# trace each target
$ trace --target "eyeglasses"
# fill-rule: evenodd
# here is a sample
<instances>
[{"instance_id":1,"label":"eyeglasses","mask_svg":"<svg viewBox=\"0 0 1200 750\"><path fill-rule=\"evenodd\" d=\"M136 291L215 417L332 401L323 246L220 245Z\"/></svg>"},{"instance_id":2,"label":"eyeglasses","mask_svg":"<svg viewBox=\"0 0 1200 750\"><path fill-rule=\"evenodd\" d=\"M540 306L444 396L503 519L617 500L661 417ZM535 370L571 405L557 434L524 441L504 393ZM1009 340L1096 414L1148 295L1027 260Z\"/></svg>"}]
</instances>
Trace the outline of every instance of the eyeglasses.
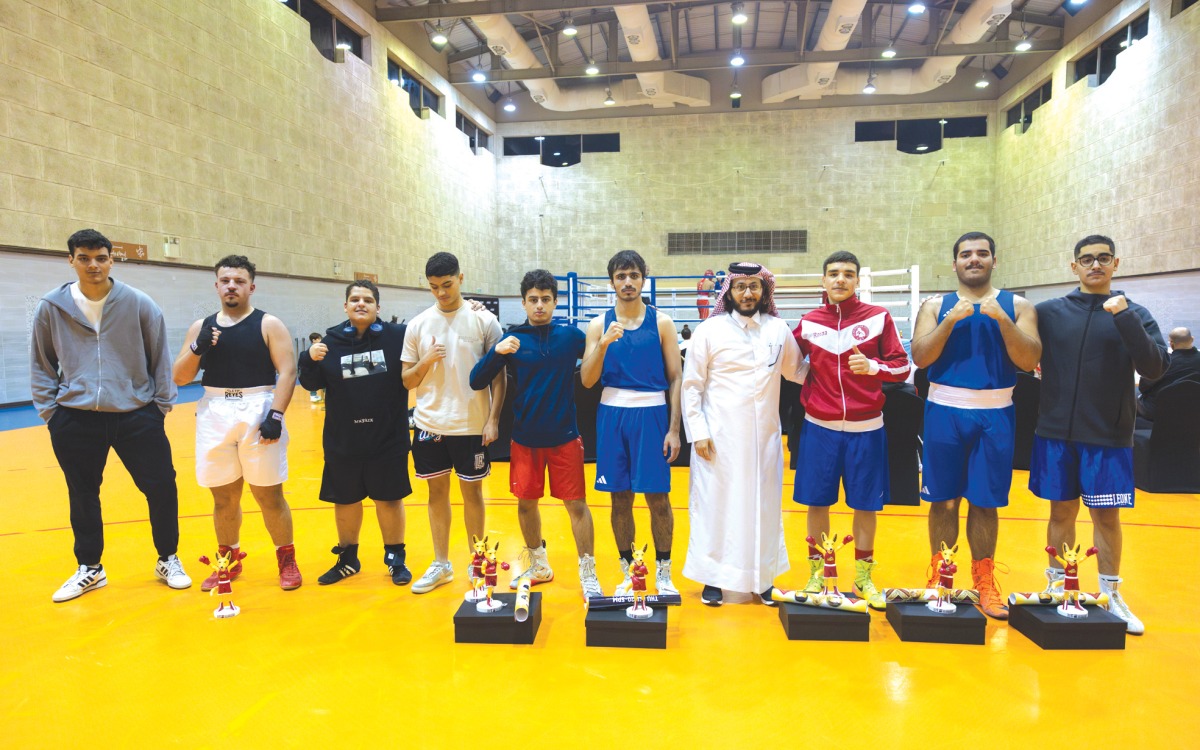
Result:
<instances>
[{"instance_id":1,"label":"eyeglasses","mask_svg":"<svg viewBox=\"0 0 1200 750\"><path fill-rule=\"evenodd\" d=\"M1098 263L1102 267L1108 267L1113 263L1115 256L1112 254L1105 253L1096 256L1090 255L1084 255L1077 258L1075 262L1084 268L1091 268L1094 263Z\"/></svg>"},{"instance_id":2,"label":"eyeglasses","mask_svg":"<svg viewBox=\"0 0 1200 750\"><path fill-rule=\"evenodd\" d=\"M731 288L734 294L742 294L748 291L758 293L762 291L763 287L761 282L735 282Z\"/></svg>"}]
</instances>

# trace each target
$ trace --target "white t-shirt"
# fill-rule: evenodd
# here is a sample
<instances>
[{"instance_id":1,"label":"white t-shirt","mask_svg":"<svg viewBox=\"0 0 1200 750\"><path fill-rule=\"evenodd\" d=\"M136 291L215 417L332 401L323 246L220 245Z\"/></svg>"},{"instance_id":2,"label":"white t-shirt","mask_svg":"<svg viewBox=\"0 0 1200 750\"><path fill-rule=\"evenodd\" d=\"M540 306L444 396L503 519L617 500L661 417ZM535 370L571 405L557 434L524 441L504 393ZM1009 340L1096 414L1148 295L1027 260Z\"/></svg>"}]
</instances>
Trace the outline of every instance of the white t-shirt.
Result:
<instances>
[{"instance_id":1,"label":"white t-shirt","mask_svg":"<svg viewBox=\"0 0 1200 750\"><path fill-rule=\"evenodd\" d=\"M81 290L78 282L70 284L70 291L73 299L80 311L88 320L96 330L99 330L104 306L107 299L108 294L99 300L95 301L88 299Z\"/></svg>"},{"instance_id":2,"label":"white t-shirt","mask_svg":"<svg viewBox=\"0 0 1200 750\"><path fill-rule=\"evenodd\" d=\"M421 385L415 389L416 403L414 422L419 429L443 435L481 435L490 411L490 390L474 391L469 384L471 369L502 338L502 329L495 315L486 310L474 312L465 300L458 310L448 313L440 311L436 305L422 312L408 324L401 360L412 365L428 352L434 341L446 346L446 358L430 366Z\"/></svg>"}]
</instances>

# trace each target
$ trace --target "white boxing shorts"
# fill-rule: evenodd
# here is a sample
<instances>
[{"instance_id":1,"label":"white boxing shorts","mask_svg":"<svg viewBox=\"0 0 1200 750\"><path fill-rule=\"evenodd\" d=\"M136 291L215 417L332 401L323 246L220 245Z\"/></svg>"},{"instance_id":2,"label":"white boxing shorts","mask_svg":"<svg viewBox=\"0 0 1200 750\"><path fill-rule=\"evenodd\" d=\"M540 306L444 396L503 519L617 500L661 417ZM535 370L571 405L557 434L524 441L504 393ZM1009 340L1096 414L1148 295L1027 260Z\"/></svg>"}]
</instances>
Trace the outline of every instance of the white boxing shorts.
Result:
<instances>
[{"instance_id":1,"label":"white boxing shorts","mask_svg":"<svg viewBox=\"0 0 1200 750\"><path fill-rule=\"evenodd\" d=\"M272 407L274 387L270 386L239 389L206 387L204 396L198 402L196 416L196 475L199 486L210 488L227 485L241 478L253 486L267 487L282 484L288 476L287 449L289 437L285 422L280 439L276 443L263 444L258 429Z\"/></svg>"}]
</instances>

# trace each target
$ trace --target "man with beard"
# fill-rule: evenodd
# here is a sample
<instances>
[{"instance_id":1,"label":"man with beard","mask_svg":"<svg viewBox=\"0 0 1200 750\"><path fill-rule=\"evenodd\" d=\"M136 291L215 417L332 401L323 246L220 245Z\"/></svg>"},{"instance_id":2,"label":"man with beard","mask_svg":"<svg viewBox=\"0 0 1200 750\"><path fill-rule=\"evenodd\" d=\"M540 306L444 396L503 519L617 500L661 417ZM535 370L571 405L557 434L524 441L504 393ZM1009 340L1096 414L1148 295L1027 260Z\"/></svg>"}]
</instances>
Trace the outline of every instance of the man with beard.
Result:
<instances>
[{"instance_id":1,"label":"man with beard","mask_svg":"<svg viewBox=\"0 0 1200 750\"><path fill-rule=\"evenodd\" d=\"M290 333L281 320L250 305L257 267L244 256L230 255L215 263L216 287L223 309L191 325L172 369L176 385L191 383L202 368L205 391L196 408L196 469L198 485L211 489L214 500L214 520L220 557L240 548L242 483L248 483L276 549L280 587L287 591L299 588L303 580L296 564L291 512L281 487L288 475L287 456L288 435L283 415L292 397L296 378L296 361ZM217 586L216 571L201 584L202 592ZM229 571L231 580L236 579L243 570L240 560Z\"/></svg>"},{"instance_id":2,"label":"man with beard","mask_svg":"<svg viewBox=\"0 0 1200 750\"><path fill-rule=\"evenodd\" d=\"M359 538L363 517L363 498L373 499L384 545L384 562L395 585L406 585L413 578L406 564L404 498L412 493L408 472L409 434L407 417L408 393L401 378L405 326L382 322L379 318L379 290L370 280L356 280L347 286L344 307L348 319L330 328L299 357L300 385L312 391L324 389L326 408L323 435L324 465L319 498L334 505L338 542L332 551L338 558L333 567L317 579L320 585L334 584L360 571Z\"/></svg>"},{"instance_id":3,"label":"man with beard","mask_svg":"<svg viewBox=\"0 0 1200 750\"><path fill-rule=\"evenodd\" d=\"M959 291L930 298L920 307L912 339L912 360L916 366L929 368L930 388L925 408L923 499L931 504L928 522L933 572L928 587L936 586L941 542L953 548L959 535L959 505L964 496L969 501L967 535L971 550L973 587L979 592L981 611L995 619L1007 619L1008 609L994 579L994 558L998 528L998 508L1008 505L1015 437L1015 409L1011 398L1018 370L1034 369L1042 352L1033 304L990 285L992 273L997 264L994 239L981 232L969 232L955 242L952 257Z\"/></svg>"},{"instance_id":4,"label":"man with beard","mask_svg":"<svg viewBox=\"0 0 1200 750\"><path fill-rule=\"evenodd\" d=\"M640 294L648 271L644 259L635 251L625 250L613 255L608 264L608 274L617 298L616 307L590 321L586 336L586 350L581 366L581 383L590 389L598 380L604 388L597 414L596 491L612 493L611 520L624 577L615 594L626 595L632 589L629 571L635 534L633 507L635 493L644 492L651 516L651 529L656 551L656 582L659 595L678 595L671 577L671 549L673 538L673 513L670 503L670 464L679 454L680 394L682 362L672 319L644 303Z\"/></svg>"},{"instance_id":5,"label":"man with beard","mask_svg":"<svg viewBox=\"0 0 1200 750\"><path fill-rule=\"evenodd\" d=\"M805 315L795 330L795 338L811 365L800 396L806 414L798 445L794 500L808 507L807 520L808 538L818 540L830 532L829 508L838 501L840 483L844 485L846 504L854 510L852 533L855 546L855 590L872 608L883 610L887 601L873 581L876 515L890 498L887 444L882 414L884 382L900 383L906 379L911 367L891 316L886 309L861 302L855 295L860 267L857 257L841 250L824 260L822 281L826 305ZM808 551L810 579L804 590L815 594L824 588L824 558L811 542Z\"/></svg>"},{"instance_id":6,"label":"man with beard","mask_svg":"<svg viewBox=\"0 0 1200 750\"><path fill-rule=\"evenodd\" d=\"M1121 508L1134 508L1133 439L1136 415L1133 375L1135 368L1142 378L1158 378L1166 371L1170 359L1157 324L1148 310L1111 289L1112 277L1119 265L1113 240L1095 234L1077 242L1071 267L1081 286L1064 297L1037 304L1038 328L1046 347L1042 362L1042 394L1031 461L1029 487L1036 496L1052 501L1047 532L1048 550L1075 544L1075 524L1081 501L1089 510L1093 525L1101 591L1109 596L1109 611L1126 621L1129 634L1143 634L1145 625L1130 611L1119 590L1122 547ZM1049 580L1047 591L1061 590L1065 572L1053 553L1046 573Z\"/></svg>"},{"instance_id":7,"label":"man with beard","mask_svg":"<svg viewBox=\"0 0 1200 750\"><path fill-rule=\"evenodd\" d=\"M724 590L757 594L769 605L773 579L789 570L781 512L783 457L779 411L780 375L800 383L803 357L785 322L780 319L773 299L774 277L765 267L754 263L733 263L710 318L698 326L690 343L691 354L685 361L682 390L685 424L692 449L689 495L690 536L683 574L703 584L702 601L711 606L721 606Z\"/></svg>"}]
</instances>

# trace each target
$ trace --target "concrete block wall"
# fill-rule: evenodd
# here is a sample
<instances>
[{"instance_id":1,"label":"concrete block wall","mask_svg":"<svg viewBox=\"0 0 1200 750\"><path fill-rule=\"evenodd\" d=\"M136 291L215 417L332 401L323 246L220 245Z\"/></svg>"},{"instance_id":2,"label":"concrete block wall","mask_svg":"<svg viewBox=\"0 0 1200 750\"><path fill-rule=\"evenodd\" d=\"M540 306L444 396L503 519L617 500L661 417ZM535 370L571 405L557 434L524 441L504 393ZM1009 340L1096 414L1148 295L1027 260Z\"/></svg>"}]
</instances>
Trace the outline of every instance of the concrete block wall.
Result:
<instances>
[{"instance_id":1,"label":"concrete block wall","mask_svg":"<svg viewBox=\"0 0 1200 750\"><path fill-rule=\"evenodd\" d=\"M821 261L833 251L847 249L877 270L922 265L922 287L944 284L952 242L965 231L990 228L993 221L994 138L948 138L940 151L915 156L897 151L895 142L854 143L855 121L994 115L989 102L951 104L887 106L501 124L501 135L518 136L620 132L620 153L584 154L580 164L569 168L543 167L536 156L501 158L498 169L498 230L502 246L517 256L522 252L554 270L604 276L607 259L618 249L638 249L656 274L695 274L736 260L732 255L666 256L668 232L808 229L809 252L756 258L777 273L819 273Z\"/></svg>"},{"instance_id":2,"label":"concrete block wall","mask_svg":"<svg viewBox=\"0 0 1200 750\"><path fill-rule=\"evenodd\" d=\"M996 238L1008 254L1006 276L1014 286L1025 286L1072 281L1069 264L1074 243L1090 233L1106 234L1117 242L1121 276L1183 271L1200 267L1200 87L1196 53L1200 48L1200 9L1194 7L1170 18L1171 0L1129 1L1117 6L998 101L996 115L1002 123L1005 111L1049 78L1054 83L1051 101L1034 112L1031 126L1023 135L1015 125L996 136L995 197ZM1090 88L1086 81L1075 82L1073 61L1149 7L1149 35L1118 55L1116 71L1101 86Z\"/></svg>"},{"instance_id":3,"label":"concrete block wall","mask_svg":"<svg viewBox=\"0 0 1200 750\"><path fill-rule=\"evenodd\" d=\"M424 261L431 252L448 249L461 257L471 289L484 287L483 279L504 279L507 269L493 250L495 157L473 153L453 122L457 106L488 129L492 121L351 0L329 2L346 21L368 35L362 60L350 55L339 65L324 59L310 43L308 22L273 0L0 0L0 245L60 249L74 229L92 225L118 241L147 244L152 259L162 257L164 235L180 236L184 262L208 264L229 253L247 254L266 272L349 279L357 271L373 273L385 284L422 285ZM442 114L422 120L408 107L408 95L386 81L388 52L445 96Z\"/></svg>"}]
</instances>

